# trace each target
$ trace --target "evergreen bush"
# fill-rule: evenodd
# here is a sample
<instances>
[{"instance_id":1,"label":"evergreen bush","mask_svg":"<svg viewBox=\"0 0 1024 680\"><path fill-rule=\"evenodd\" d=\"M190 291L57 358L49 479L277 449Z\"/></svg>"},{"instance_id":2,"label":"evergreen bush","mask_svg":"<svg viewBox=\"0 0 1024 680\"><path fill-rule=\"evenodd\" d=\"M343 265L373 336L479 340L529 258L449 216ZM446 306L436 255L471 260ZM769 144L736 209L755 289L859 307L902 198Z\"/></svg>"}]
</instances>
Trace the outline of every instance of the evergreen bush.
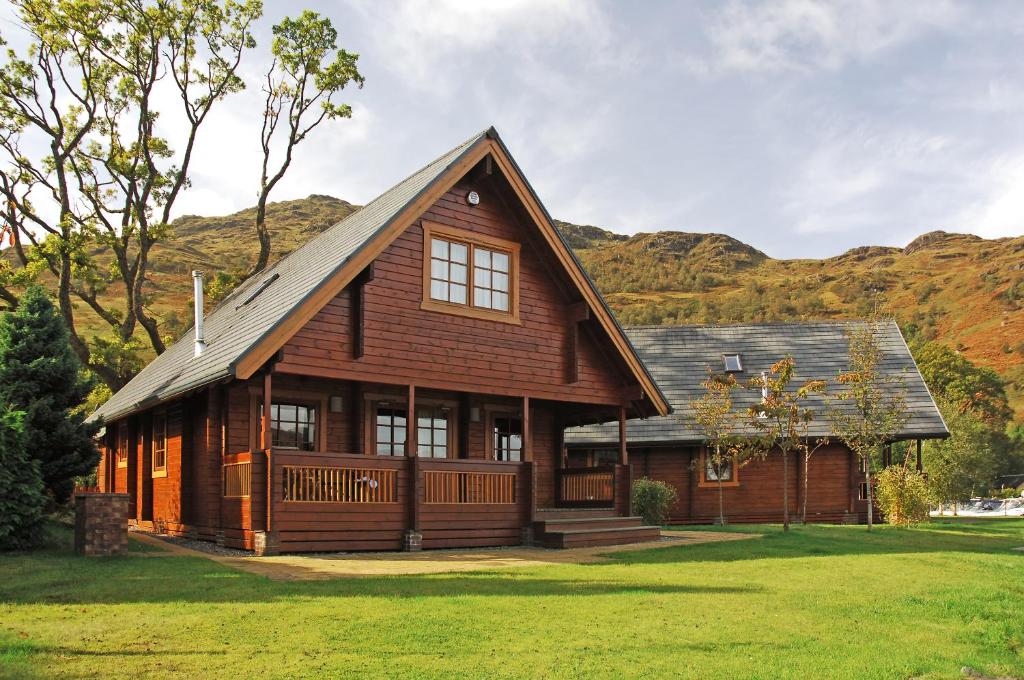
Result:
<instances>
[{"instance_id":1,"label":"evergreen bush","mask_svg":"<svg viewBox=\"0 0 1024 680\"><path fill-rule=\"evenodd\" d=\"M26 438L23 429L23 413L13 412L0 401L0 551L23 549L36 545L40 539L46 499L38 461L29 456L25 448Z\"/></svg>"},{"instance_id":2,"label":"evergreen bush","mask_svg":"<svg viewBox=\"0 0 1024 680\"><path fill-rule=\"evenodd\" d=\"M662 526L667 524L670 509L675 503L678 497L675 488L665 482L642 478L633 482L631 499L633 512L642 517L645 525L652 526Z\"/></svg>"},{"instance_id":3,"label":"evergreen bush","mask_svg":"<svg viewBox=\"0 0 1024 680\"><path fill-rule=\"evenodd\" d=\"M71 347L67 329L45 290L39 286L31 286L23 295L16 310L0 317L0 402L24 413L25 451L37 460L44 485L57 504L64 503L71 495L75 477L91 473L101 458L92 438L100 427L99 423L86 423L82 405L86 400L93 385Z\"/></svg>"}]
</instances>

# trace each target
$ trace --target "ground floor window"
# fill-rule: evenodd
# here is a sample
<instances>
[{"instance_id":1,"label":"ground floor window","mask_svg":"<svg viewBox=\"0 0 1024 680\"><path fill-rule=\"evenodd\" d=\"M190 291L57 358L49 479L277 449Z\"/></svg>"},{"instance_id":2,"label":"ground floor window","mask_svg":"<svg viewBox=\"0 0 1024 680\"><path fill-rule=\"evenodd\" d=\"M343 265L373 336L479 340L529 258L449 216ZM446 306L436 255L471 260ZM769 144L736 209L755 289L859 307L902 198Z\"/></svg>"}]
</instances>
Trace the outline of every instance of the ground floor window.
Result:
<instances>
[{"instance_id":1,"label":"ground floor window","mask_svg":"<svg viewBox=\"0 0 1024 680\"><path fill-rule=\"evenodd\" d=\"M152 420L152 472L157 474L162 473L166 473L167 459L167 419L165 413L160 412L153 415Z\"/></svg>"},{"instance_id":2,"label":"ground floor window","mask_svg":"<svg viewBox=\"0 0 1024 680\"><path fill-rule=\"evenodd\" d=\"M115 459L118 467L127 467L128 461L129 435L127 422L123 422L118 425Z\"/></svg>"},{"instance_id":3,"label":"ground floor window","mask_svg":"<svg viewBox=\"0 0 1024 680\"><path fill-rule=\"evenodd\" d=\"M271 403L271 442L273 447L288 448L310 451L314 450L315 446L316 411L315 407L294 403Z\"/></svg>"},{"instance_id":4,"label":"ground floor window","mask_svg":"<svg viewBox=\"0 0 1024 680\"><path fill-rule=\"evenodd\" d=\"M375 417L376 427L376 444L375 448L377 455L398 456L404 455L406 438L407 416L404 408L396 408L386 405L377 405Z\"/></svg>"},{"instance_id":5,"label":"ground floor window","mask_svg":"<svg viewBox=\"0 0 1024 680\"><path fill-rule=\"evenodd\" d=\"M449 409L445 407L429 406L417 408L417 455L422 457L447 458L449 446Z\"/></svg>"},{"instance_id":6,"label":"ground floor window","mask_svg":"<svg viewBox=\"0 0 1024 680\"><path fill-rule=\"evenodd\" d=\"M706 450L702 450L699 482L699 486L718 486L719 484L731 486L738 486L738 467L736 458L732 457L716 465L714 459Z\"/></svg>"},{"instance_id":7,"label":"ground floor window","mask_svg":"<svg viewBox=\"0 0 1024 680\"><path fill-rule=\"evenodd\" d=\"M493 454L494 459L498 461L521 461L523 445L522 428L522 420L519 416L495 415L492 420Z\"/></svg>"}]
</instances>

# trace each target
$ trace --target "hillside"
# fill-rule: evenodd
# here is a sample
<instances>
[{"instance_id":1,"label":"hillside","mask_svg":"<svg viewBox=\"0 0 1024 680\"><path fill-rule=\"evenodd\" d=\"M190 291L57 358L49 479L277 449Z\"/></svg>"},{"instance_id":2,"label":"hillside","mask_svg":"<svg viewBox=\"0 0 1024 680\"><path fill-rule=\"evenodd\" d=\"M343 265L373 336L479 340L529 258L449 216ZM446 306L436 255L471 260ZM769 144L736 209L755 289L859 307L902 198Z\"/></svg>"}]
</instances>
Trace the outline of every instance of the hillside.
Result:
<instances>
[{"instance_id":1,"label":"hillside","mask_svg":"<svg viewBox=\"0 0 1024 680\"><path fill-rule=\"evenodd\" d=\"M974 236L936 231L924 234L904 248L864 246L830 259L777 260L727 235L671 232L625 236L598 227L559 222L559 227L624 324L726 323L777 320L846 318L863 316L876 307L895 315L911 338L938 339L956 348L976 362L993 367L1006 378L1018 419L1024 419L1024 238L989 240ZM218 217L186 216L174 222L172 238L154 248L150 308L160 316L170 334L182 331L189 322L190 270L197 268L212 273L242 269L255 258L256 244L252 233L253 209ZM274 235L274 259L351 213L358 207L334 197L314 195L307 198L270 204L267 218ZM98 322L82 309L83 328L98 328Z\"/></svg>"}]
</instances>

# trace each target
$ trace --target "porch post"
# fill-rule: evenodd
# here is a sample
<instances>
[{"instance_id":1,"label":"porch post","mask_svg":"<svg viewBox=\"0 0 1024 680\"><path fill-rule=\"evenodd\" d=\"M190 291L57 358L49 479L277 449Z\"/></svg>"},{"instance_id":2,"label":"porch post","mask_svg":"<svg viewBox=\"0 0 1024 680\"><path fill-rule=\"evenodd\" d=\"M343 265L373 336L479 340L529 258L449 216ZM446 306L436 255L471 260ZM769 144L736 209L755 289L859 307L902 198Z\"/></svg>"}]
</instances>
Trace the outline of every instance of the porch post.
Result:
<instances>
[{"instance_id":1,"label":"porch post","mask_svg":"<svg viewBox=\"0 0 1024 680\"><path fill-rule=\"evenodd\" d=\"M259 556L276 555L280 551L276 533L271 531L271 512L273 500L272 466L271 453L272 444L271 423L272 389L272 367L268 364L263 375L262 398L262 408L260 447L264 455L265 472L265 502L263 522L265 527L263 531L254 531L254 551ZM256 524L255 517L251 519L254 530ZM257 460L256 452L252 452L253 456L253 461Z\"/></svg>"},{"instance_id":2,"label":"porch post","mask_svg":"<svg viewBox=\"0 0 1024 680\"><path fill-rule=\"evenodd\" d=\"M628 455L626 431L626 408L620 405L618 415L619 457L619 464L624 465L628 465Z\"/></svg>"},{"instance_id":3,"label":"porch post","mask_svg":"<svg viewBox=\"0 0 1024 680\"><path fill-rule=\"evenodd\" d=\"M530 416L530 400L529 396L524 395L522 399L522 460L526 465L526 471L529 476L528 489L525 500L527 505L526 524L521 530L523 544L530 545L534 544L533 526L536 519L537 499L537 470L533 455Z\"/></svg>"},{"instance_id":4,"label":"porch post","mask_svg":"<svg viewBox=\"0 0 1024 680\"><path fill-rule=\"evenodd\" d=\"M271 433L271 415L272 393L272 372L268 369L264 374L262 394L262 402L263 408L261 426L261 449L266 450L270 449L272 444Z\"/></svg>"},{"instance_id":5,"label":"porch post","mask_svg":"<svg viewBox=\"0 0 1024 680\"><path fill-rule=\"evenodd\" d=\"M415 386L411 384L408 386L407 401L405 454L408 462L409 479L408 488L408 512L409 516L408 525L403 537L403 551L419 551L422 547L422 536L419 526L419 518L420 474L417 451L417 430L415 400Z\"/></svg>"},{"instance_id":6,"label":"porch post","mask_svg":"<svg viewBox=\"0 0 1024 680\"><path fill-rule=\"evenodd\" d=\"M530 411L530 400L529 396L524 396L522 400L522 433L523 441L522 448L524 461L533 461L533 456L531 436Z\"/></svg>"},{"instance_id":7,"label":"porch post","mask_svg":"<svg viewBox=\"0 0 1024 680\"><path fill-rule=\"evenodd\" d=\"M631 515L631 496L632 476L629 464L626 431L626 406L620 406L618 413L618 460L619 464L616 469L616 489L618 489L618 482L622 486L617 503L621 512L626 515Z\"/></svg>"}]
</instances>

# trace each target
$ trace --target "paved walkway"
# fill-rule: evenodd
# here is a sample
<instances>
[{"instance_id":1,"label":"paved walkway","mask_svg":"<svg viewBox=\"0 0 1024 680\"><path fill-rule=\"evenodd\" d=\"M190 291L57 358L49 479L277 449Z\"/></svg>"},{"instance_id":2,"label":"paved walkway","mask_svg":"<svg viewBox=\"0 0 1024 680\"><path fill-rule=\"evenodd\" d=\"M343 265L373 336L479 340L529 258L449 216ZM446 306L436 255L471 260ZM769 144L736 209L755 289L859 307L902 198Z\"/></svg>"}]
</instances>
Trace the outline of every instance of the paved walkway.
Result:
<instances>
[{"instance_id":1,"label":"paved walkway","mask_svg":"<svg viewBox=\"0 0 1024 680\"><path fill-rule=\"evenodd\" d=\"M556 550L526 547L431 550L414 553L389 552L375 553L347 553L258 557L252 556L240 557L219 555L191 549L141 532L132 532L131 536L137 540L163 548L170 554L204 557L234 568L278 580L315 580L392 575L417 575L477 571L561 564L587 564L613 561L609 554L626 551L654 549L757 538L760 534L691 531L663 531L661 542ZM159 556L160 552L135 553L140 556Z\"/></svg>"}]
</instances>

